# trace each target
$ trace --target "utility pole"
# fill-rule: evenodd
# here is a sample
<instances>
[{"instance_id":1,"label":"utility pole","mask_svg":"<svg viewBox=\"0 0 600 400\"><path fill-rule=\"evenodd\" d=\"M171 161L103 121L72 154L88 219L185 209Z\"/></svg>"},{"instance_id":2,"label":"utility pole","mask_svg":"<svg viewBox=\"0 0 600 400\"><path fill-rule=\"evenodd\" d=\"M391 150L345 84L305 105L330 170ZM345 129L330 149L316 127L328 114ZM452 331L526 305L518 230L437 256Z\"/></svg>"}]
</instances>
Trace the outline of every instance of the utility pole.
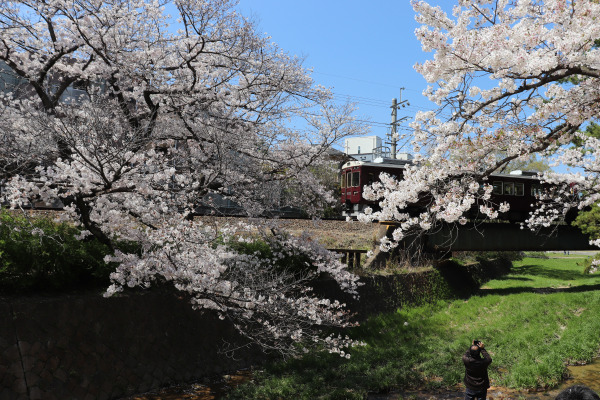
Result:
<instances>
[{"instance_id":1,"label":"utility pole","mask_svg":"<svg viewBox=\"0 0 600 400\"><path fill-rule=\"evenodd\" d=\"M405 88L401 87L400 90L400 103L396 98L392 99L392 112L391 131L390 135L391 147L391 159L396 159L397 146L398 136L397 131L397 127L398 123L408 118L409 117L402 117L399 122L397 119L397 111L400 106L405 107L406 105L410 105L407 100L402 100L402 91Z\"/></svg>"},{"instance_id":2,"label":"utility pole","mask_svg":"<svg viewBox=\"0 0 600 400\"><path fill-rule=\"evenodd\" d=\"M390 136L391 142L391 155L390 155L392 159L396 159L396 155L397 149L396 150L397 142L397 108L398 106L396 97L392 101L392 113L391 132Z\"/></svg>"}]
</instances>

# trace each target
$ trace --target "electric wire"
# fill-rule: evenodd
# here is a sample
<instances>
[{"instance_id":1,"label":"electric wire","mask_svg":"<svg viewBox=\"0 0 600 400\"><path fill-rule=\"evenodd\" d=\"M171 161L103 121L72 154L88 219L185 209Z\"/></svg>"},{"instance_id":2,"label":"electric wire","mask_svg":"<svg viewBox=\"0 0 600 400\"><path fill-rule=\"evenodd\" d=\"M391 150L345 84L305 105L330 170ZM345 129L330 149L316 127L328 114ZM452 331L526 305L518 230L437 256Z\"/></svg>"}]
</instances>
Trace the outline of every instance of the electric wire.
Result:
<instances>
[{"instance_id":1,"label":"electric wire","mask_svg":"<svg viewBox=\"0 0 600 400\"><path fill-rule=\"evenodd\" d=\"M344 93L332 92L332 96L337 100L345 100L355 103L360 107L368 107L389 109L392 107L389 101L363 96ZM346 76L334 74L313 71L315 74L331 76L346 79L363 82L375 85L391 87L408 91L422 93L422 90L420 90L392 85L380 82L372 81ZM411 104L407 101L408 104L402 104L402 108L398 109L411 113L415 113L421 111L438 111L418 105ZM355 119L355 122L375 127L384 127L389 128L392 124L376 121L372 121L360 119ZM406 131L413 132L413 128L400 125L401 120L397 125L397 129ZM450 117L444 113L438 115L449 120Z\"/></svg>"},{"instance_id":2,"label":"electric wire","mask_svg":"<svg viewBox=\"0 0 600 400\"><path fill-rule=\"evenodd\" d=\"M381 86L392 87L398 89L402 88L400 87L402 86L393 85L386 83L372 81L356 78L350 77L334 74L320 72L312 71L313 74L317 74L321 75L330 76L362 82Z\"/></svg>"}]
</instances>

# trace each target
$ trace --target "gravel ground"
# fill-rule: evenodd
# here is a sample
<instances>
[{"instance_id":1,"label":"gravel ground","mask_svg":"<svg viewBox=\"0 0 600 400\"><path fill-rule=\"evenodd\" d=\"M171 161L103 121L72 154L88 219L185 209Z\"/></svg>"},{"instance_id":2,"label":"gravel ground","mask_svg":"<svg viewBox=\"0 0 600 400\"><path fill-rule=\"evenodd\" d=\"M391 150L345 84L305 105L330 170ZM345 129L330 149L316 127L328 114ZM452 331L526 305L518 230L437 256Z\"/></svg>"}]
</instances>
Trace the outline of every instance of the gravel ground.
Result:
<instances>
[{"instance_id":1,"label":"gravel ground","mask_svg":"<svg viewBox=\"0 0 600 400\"><path fill-rule=\"evenodd\" d=\"M330 248L356 249L367 250L374 248L374 245L379 236L379 224L375 223L363 223L356 221L334 220L281 219L277 221L282 228L294 235L299 235L305 231L316 240L319 240L325 247ZM201 217L202 220L211 223L216 222L217 224L226 223L235 223L245 219L230 217L221 218L209 217Z\"/></svg>"},{"instance_id":2,"label":"gravel ground","mask_svg":"<svg viewBox=\"0 0 600 400\"><path fill-rule=\"evenodd\" d=\"M285 229L294 235L298 235L305 231L309 233L315 240L319 240L326 248L352 249L369 250L374 249L376 240L379 238L379 223L363 223L356 221L334 220L283 219L275 220ZM227 223L235 223L246 220L246 218L234 217L218 217L204 216L195 218L203 221L220 224ZM56 216L57 211L51 211L37 210L35 211L27 211L30 215L39 216Z\"/></svg>"}]
</instances>

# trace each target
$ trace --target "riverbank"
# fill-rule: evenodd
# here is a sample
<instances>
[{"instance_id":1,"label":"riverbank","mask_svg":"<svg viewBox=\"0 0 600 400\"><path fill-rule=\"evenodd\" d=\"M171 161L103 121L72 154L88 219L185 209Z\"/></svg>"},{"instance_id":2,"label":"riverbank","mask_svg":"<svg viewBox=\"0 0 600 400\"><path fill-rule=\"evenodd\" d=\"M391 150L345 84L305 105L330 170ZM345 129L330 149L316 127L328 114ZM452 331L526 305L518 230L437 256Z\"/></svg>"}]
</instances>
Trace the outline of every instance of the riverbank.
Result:
<instances>
[{"instance_id":1,"label":"riverbank","mask_svg":"<svg viewBox=\"0 0 600 400\"><path fill-rule=\"evenodd\" d=\"M364 398L369 394L409 391L420 387L430 393L448 393L460 391L463 369L460 357L473 338L484 340L494 360L490 372L493 385L527 392L557 387L569 372L565 365L590 362L598 353L600 346L600 321L597 317L600 310L600 276L582 274L584 257L555 258L552 254L550 259L528 258L514 263L513 273L489 282L475 295L465 300L446 301L405 309L373 318L351 333L353 337L366 342L368 346L353 350L351 360L343 360L327 354L311 354L302 359L269 366L256 374L253 384L244 385L231 394L232 398Z\"/></svg>"},{"instance_id":2,"label":"riverbank","mask_svg":"<svg viewBox=\"0 0 600 400\"><path fill-rule=\"evenodd\" d=\"M253 379L249 370L245 370L233 375L226 375L219 379L215 379L214 382L206 381L197 384L176 386L126 398L125 400L211 400L222 399L237 386ZM488 400L552 400L564 389L574 385L585 385L600 394L600 359L596 358L592 363L585 365L568 367L569 377L557 388L542 391L518 390L492 386L488 392ZM367 400L464 400L464 392L459 387L452 390L443 389L433 390L418 390L395 392L384 394L368 394Z\"/></svg>"},{"instance_id":3,"label":"riverbank","mask_svg":"<svg viewBox=\"0 0 600 400\"><path fill-rule=\"evenodd\" d=\"M600 358L596 358L590 363L585 365L571 366L567 367L569 377L564 380L558 387L541 391L531 390L519 390L493 386L488 391L488 400L548 400L553 399L563 390L574 385L585 385L600 394ZM368 400L443 400L464 400L464 390L442 390L432 391L422 390L420 391L406 391L397 393L381 394L372 394L368 396ZM205 398L193 399L196 400L209 400Z\"/></svg>"}]
</instances>

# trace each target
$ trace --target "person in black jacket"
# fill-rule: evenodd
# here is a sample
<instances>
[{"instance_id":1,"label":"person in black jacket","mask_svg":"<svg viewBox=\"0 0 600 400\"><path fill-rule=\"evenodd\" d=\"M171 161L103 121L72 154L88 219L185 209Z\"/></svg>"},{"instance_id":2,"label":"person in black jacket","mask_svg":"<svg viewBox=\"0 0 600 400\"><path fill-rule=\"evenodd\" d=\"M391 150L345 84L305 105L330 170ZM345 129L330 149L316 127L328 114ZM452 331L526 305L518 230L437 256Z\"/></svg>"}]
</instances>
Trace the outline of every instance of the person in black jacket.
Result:
<instances>
[{"instance_id":1,"label":"person in black jacket","mask_svg":"<svg viewBox=\"0 0 600 400\"><path fill-rule=\"evenodd\" d=\"M485 349L484 343L474 340L469 350L463 355L462 359L465 366L465 372L464 383L466 387L465 400L486 400L487 390L490 386L487 368L492 363L492 358Z\"/></svg>"}]
</instances>

